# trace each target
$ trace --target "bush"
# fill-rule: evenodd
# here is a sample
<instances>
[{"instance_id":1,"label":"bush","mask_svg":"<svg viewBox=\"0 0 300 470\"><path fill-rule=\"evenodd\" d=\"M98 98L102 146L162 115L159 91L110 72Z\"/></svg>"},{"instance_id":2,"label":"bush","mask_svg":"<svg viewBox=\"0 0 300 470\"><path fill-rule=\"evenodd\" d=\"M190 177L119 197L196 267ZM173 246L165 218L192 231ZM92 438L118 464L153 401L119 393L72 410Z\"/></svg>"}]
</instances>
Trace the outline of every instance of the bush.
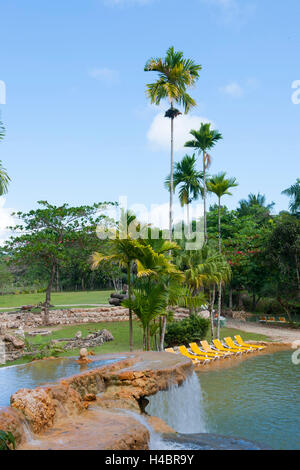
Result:
<instances>
[{"instance_id":1,"label":"bush","mask_svg":"<svg viewBox=\"0 0 300 470\"><path fill-rule=\"evenodd\" d=\"M206 338L209 326L209 320L207 320L195 315L193 315L186 319L180 321L169 323L167 327L165 338L165 343L166 347L170 347L182 345L187 345L191 342L198 342Z\"/></svg>"}]
</instances>

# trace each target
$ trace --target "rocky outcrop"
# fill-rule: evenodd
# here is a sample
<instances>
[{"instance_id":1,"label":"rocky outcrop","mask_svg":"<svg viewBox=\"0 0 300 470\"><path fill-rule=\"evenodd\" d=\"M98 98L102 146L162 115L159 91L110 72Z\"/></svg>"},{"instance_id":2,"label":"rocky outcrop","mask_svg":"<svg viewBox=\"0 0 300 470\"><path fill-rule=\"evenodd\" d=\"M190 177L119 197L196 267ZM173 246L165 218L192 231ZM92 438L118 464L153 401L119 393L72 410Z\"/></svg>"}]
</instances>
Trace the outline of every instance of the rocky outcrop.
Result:
<instances>
[{"instance_id":1,"label":"rocky outcrop","mask_svg":"<svg viewBox=\"0 0 300 470\"><path fill-rule=\"evenodd\" d=\"M82 338L82 335L79 335L79 331L76 336L73 340L68 341L68 342L64 347L65 350L71 350L77 348L92 348L114 340L114 338L110 331L104 329L88 335L86 338Z\"/></svg>"},{"instance_id":2,"label":"rocky outcrop","mask_svg":"<svg viewBox=\"0 0 300 470\"><path fill-rule=\"evenodd\" d=\"M76 420L81 420L91 433L92 431L88 424L90 418L97 415L97 419L101 424L101 428L107 424L104 417L108 416L115 432L109 435L113 436L110 445L107 440L107 436L97 433L95 448L115 449L146 449L149 441L148 431L139 423L133 419L132 426L128 426L128 416L121 418L114 413L119 409L131 410L141 414L143 410L143 402L147 397L167 388L172 384L181 384L192 372L192 363L186 358L172 354L151 352L147 353L133 353L131 357L98 369L91 370L63 380L55 384L34 389L21 389L11 397L11 408L4 413L0 411L0 428L15 431L18 436L17 442L22 443L22 421L26 420L28 426L33 433L39 435L39 441L45 439L45 448L57 448L53 437L60 427L65 430L72 416L72 424ZM169 427L156 418L149 418L156 429L164 429L164 432L171 432ZM68 449L75 445L74 425L70 428L69 437L70 441ZM123 435L120 431L120 424L121 420L127 430ZM27 443L22 448L31 448L33 444ZM84 435L80 443L89 438ZM100 360L96 356L93 360ZM92 403L92 410L88 410Z\"/></svg>"},{"instance_id":3,"label":"rocky outcrop","mask_svg":"<svg viewBox=\"0 0 300 470\"><path fill-rule=\"evenodd\" d=\"M25 343L22 338L5 333L4 335L0 336L1 349L0 353L2 357L0 359L3 359L3 362L13 361L23 356L25 347Z\"/></svg>"}]
</instances>

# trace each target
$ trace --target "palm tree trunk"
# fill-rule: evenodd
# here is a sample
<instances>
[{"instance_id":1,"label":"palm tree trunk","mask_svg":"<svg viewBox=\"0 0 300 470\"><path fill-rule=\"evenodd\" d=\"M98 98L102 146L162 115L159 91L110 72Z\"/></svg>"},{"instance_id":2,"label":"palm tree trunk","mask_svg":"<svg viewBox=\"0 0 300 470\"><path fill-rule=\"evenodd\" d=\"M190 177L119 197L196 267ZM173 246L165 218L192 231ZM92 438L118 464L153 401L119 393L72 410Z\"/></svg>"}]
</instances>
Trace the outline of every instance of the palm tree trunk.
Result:
<instances>
[{"instance_id":1,"label":"palm tree trunk","mask_svg":"<svg viewBox=\"0 0 300 470\"><path fill-rule=\"evenodd\" d=\"M217 339L221 338L220 337L220 318L221 314L222 298L222 284L220 281L219 285L218 300L218 311L217 328Z\"/></svg>"},{"instance_id":2,"label":"palm tree trunk","mask_svg":"<svg viewBox=\"0 0 300 470\"><path fill-rule=\"evenodd\" d=\"M128 266L127 270L128 286L128 290L129 310L129 335L130 351L133 351L133 329L132 318L131 299L131 263L129 263Z\"/></svg>"},{"instance_id":3,"label":"palm tree trunk","mask_svg":"<svg viewBox=\"0 0 300 470\"><path fill-rule=\"evenodd\" d=\"M215 339L214 338L214 312L213 314L215 299L215 283L213 286L213 291L211 299L210 307L210 311L211 329L211 340Z\"/></svg>"},{"instance_id":4,"label":"palm tree trunk","mask_svg":"<svg viewBox=\"0 0 300 470\"><path fill-rule=\"evenodd\" d=\"M219 196L218 213L218 229L219 245L219 254L221 254L221 199Z\"/></svg>"},{"instance_id":5,"label":"palm tree trunk","mask_svg":"<svg viewBox=\"0 0 300 470\"><path fill-rule=\"evenodd\" d=\"M231 287L229 287L229 310L232 310L233 308L233 292Z\"/></svg>"},{"instance_id":6,"label":"palm tree trunk","mask_svg":"<svg viewBox=\"0 0 300 470\"><path fill-rule=\"evenodd\" d=\"M206 205L207 190L206 185L206 153L207 152L203 151L203 191L204 211L204 238L205 244L207 241L207 224Z\"/></svg>"},{"instance_id":7,"label":"palm tree trunk","mask_svg":"<svg viewBox=\"0 0 300 470\"><path fill-rule=\"evenodd\" d=\"M173 194L174 180L173 176L174 166L174 119L172 116L171 121L171 161L170 182L170 197L169 218L169 238L171 242L172 240L172 233L173 213ZM171 108L173 108L173 104L171 104Z\"/></svg>"},{"instance_id":8,"label":"palm tree trunk","mask_svg":"<svg viewBox=\"0 0 300 470\"><path fill-rule=\"evenodd\" d=\"M187 217L188 233L188 237L190 238L191 231L190 224L189 206L189 201L187 204Z\"/></svg>"},{"instance_id":9,"label":"palm tree trunk","mask_svg":"<svg viewBox=\"0 0 300 470\"><path fill-rule=\"evenodd\" d=\"M163 351L164 349L164 341L166 329L166 326L167 320L166 316L163 316L162 319L162 327L160 341L160 351Z\"/></svg>"},{"instance_id":10,"label":"palm tree trunk","mask_svg":"<svg viewBox=\"0 0 300 470\"><path fill-rule=\"evenodd\" d=\"M218 309L217 328L217 339L219 339L220 335L220 318L221 314L222 298L222 284L220 281L219 285L218 300ZM221 256L221 199L219 196L218 211L218 225L219 249L219 253Z\"/></svg>"}]
</instances>

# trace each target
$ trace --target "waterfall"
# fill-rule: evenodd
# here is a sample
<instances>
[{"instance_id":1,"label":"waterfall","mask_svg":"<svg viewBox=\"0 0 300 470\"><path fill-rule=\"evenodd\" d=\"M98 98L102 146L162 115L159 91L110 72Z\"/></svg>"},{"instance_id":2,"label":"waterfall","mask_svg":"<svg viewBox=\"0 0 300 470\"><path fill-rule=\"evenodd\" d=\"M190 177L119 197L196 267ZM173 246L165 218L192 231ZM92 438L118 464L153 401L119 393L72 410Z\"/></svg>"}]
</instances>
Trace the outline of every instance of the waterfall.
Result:
<instances>
[{"instance_id":1,"label":"waterfall","mask_svg":"<svg viewBox=\"0 0 300 470\"><path fill-rule=\"evenodd\" d=\"M186 434L207 433L207 429L203 401L203 395L200 383L197 376L194 372L181 386L175 385L171 385L167 391L162 391L153 396L149 397L149 404L146 409L149 415L158 417L162 419L171 427L176 431L180 433Z\"/></svg>"}]
</instances>

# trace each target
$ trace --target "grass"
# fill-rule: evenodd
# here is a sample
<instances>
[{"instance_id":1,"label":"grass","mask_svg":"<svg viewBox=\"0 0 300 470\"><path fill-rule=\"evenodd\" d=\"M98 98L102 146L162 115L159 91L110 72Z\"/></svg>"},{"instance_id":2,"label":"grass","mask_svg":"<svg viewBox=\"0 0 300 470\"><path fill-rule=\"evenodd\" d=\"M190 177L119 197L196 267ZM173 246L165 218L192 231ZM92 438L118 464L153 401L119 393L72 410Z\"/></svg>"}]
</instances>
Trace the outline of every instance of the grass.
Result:
<instances>
[{"instance_id":1,"label":"grass","mask_svg":"<svg viewBox=\"0 0 300 470\"><path fill-rule=\"evenodd\" d=\"M31 344L35 345L39 344L41 345L55 339L73 338L80 329L84 338L88 334L104 328L109 330L114 337L114 341L106 343L98 347L92 348L95 353L101 354L105 354L129 351L129 339L128 322L103 322L87 324L66 326L60 328L51 328L52 332L51 335L44 337L40 336L32 337L27 337ZM142 350L142 331L137 321L133 321L133 330L134 350ZM261 341L266 341L269 339L266 336L254 333L243 332L242 336L244 340ZM237 334L241 334L242 331L228 328L222 328L220 332L221 339L227 336L231 336L232 337ZM30 362L30 358L23 357L23 358L7 364L5 365L15 365ZM72 350L62 354L62 357L79 356L79 349ZM211 341L210 334L208 334L206 340Z\"/></svg>"},{"instance_id":2,"label":"grass","mask_svg":"<svg viewBox=\"0 0 300 470\"><path fill-rule=\"evenodd\" d=\"M65 305L69 306L73 305L88 306L88 304L108 304L108 300L113 290L102 290L100 291L66 292L52 293L51 302L54 305ZM26 294L6 295L0 296L0 310L3 309L13 307L20 307L24 305L36 305L41 302L45 302L45 293L37 293L35 294Z\"/></svg>"}]
</instances>

